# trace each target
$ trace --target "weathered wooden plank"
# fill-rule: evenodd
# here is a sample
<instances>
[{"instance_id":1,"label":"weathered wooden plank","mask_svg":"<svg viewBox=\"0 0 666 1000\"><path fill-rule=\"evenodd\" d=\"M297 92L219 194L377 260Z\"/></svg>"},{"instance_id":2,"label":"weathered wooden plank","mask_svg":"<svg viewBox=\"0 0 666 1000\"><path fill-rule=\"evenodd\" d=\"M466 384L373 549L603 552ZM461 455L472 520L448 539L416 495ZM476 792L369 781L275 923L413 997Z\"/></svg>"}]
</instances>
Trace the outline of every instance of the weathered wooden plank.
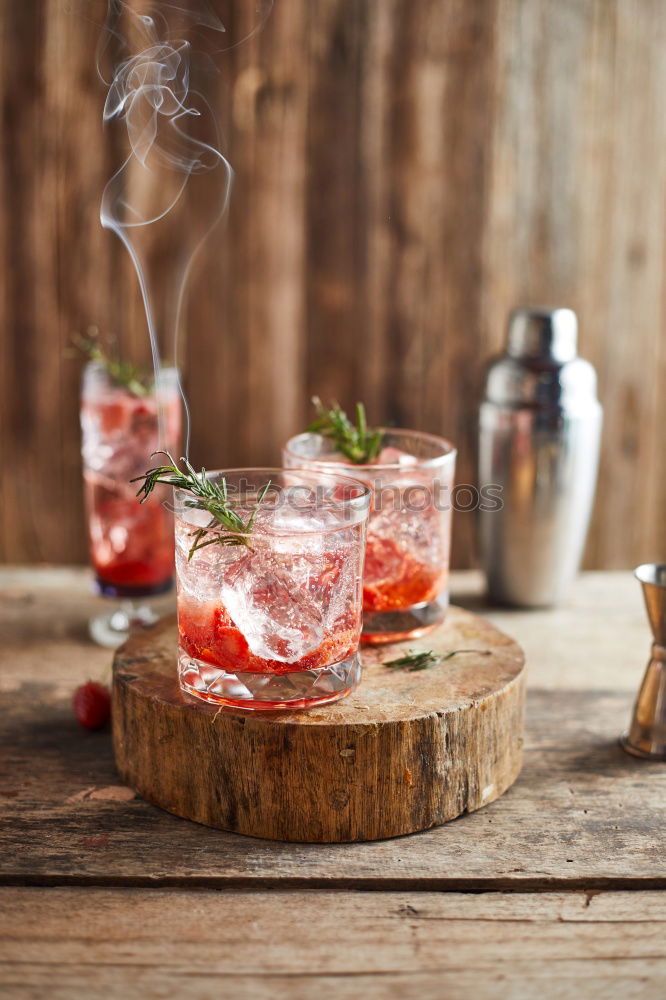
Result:
<instances>
[{"instance_id":1,"label":"weathered wooden plank","mask_svg":"<svg viewBox=\"0 0 666 1000\"><path fill-rule=\"evenodd\" d=\"M596 363L607 408L599 502L594 516L588 558L590 565L625 566L653 556L666 539L659 405L666 364L662 331L664 234L660 208L666 171L664 114L666 13L662 0L450 0L418 4L395 0L276 3L262 33L216 58L219 75L213 95L236 180L228 223L212 234L195 268L186 317L187 343L182 352L193 409L193 457L209 466L277 461L282 439L304 424L311 391L338 395L346 403L364 395L376 421L395 420L452 436L460 446L460 481L472 477L477 390L484 361L501 343L508 308L535 298L572 304L581 313L581 349ZM103 0L74 0L66 4L7 4L0 13L0 87L7 152L0 165L4 211L0 224L1 317L0 431L5 474L0 485L0 558L5 561L85 559L78 452L77 365L61 357L71 330L96 323L145 355L145 329L135 276L119 241L98 226L99 195L118 160L113 130L101 131L104 88L95 76L95 45L105 6ZM454 556L460 566L473 560L473 516L460 514L454 532ZM230 38L239 40L256 5L224 4ZM162 247L164 289L173 256Z\"/></svg>"},{"instance_id":2,"label":"weathered wooden plank","mask_svg":"<svg viewBox=\"0 0 666 1000\"><path fill-rule=\"evenodd\" d=\"M309 354L308 389L326 397L339 397L346 407L363 397L376 420L443 433L459 444L458 479L472 481L475 441L473 414L480 377L479 313L486 165L482 145L490 133L494 0L417 5L399 0L355 6L331 0L321 5L313 36L317 57L313 62L310 87L311 117L308 282ZM461 516L453 536L454 560L468 561L474 546L474 518Z\"/></svg>"},{"instance_id":3,"label":"weathered wooden plank","mask_svg":"<svg viewBox=\"0 0 666 1000\"><path fill-rule=\"evenodd\" d=\"M35 675L35 670L48 671L49 680L57 683L63 696L90 677L100 679L105 675L110 679L112 652L95 645L88 637L87 624L89 618L113 607L112 603L92 593L92 575L87 570L58 568L48 569L15 569L0 567L0 689L7 689ZM154 603L159 614L175 611L175 596L168 595Z\"/></svg>"},{"instance_id":4,"label":"weathered wooden plank","mask_svg":"<svg viewBox=\"0 0 666 1000\"><path fill-rule=\"evenodd\" d=\"M0 891L0 981L4 996L84 996L209 997L212 993L245 997L311 997L317 988L337 997L433 997L529 998L544 990L556 1000L579 993L596 998L623 996L644 1000L659 997L666 965L664 934L666 904L662 893L480 895L380 893L230 893L117 890L65 890L7 889Z\"/></svg>"},{"instance_id":5,"label":"weathered wooden plank","mask_svg":"<svg viewBox=\"0 0 666 1000\"><path fill-rule=\"evenodd\" d=\"M306 199L307 277L306 281L308 338L307 345L307 393L327 399L338 398L347 407L362 397L368 362L364 325L366 252L365 247L367 202L369 191L360 149L364 112L360 92L367 51L372 43L372 4L350 4L344 0L327 0L312 6L308 45L308 97Z\"/></svg>"},{"instance_id":6,"label":"weathered wooden plank","mask_svg":"<svg viewBox=\"0 0 666 1000\"><path fill-rule=\"evenodd\" d=\"M0 444L6 473L0 477L0 559L38 562L53 556L72 561L85 559L86 545L81 527L82 511L78 424L78 366L62 356L72 331L92 324L112 325L111 258L95 211L103 178L108 172L108 148L97 140L101 130L98 89L93 55L98 29L92 4L84 17L75 15L70 5L9 5L2 11L0 92L3 110L3 152L0 177L3 211L0 223L0 323L3 344L0 371ZM44 505L35 498L47 496Z\"/></svg>"},{"instance_id":7,"label":"weathered wooden plank","mask_svg":"<svg viewBox=\"0 0 666 1000\"><path fill-rule=\"evenodd\" d=\"M664 543L664 521L655 512L664 488L660 432L653 420L662 391L665 359L662 337L654 333L662 324L664 231L661 207L666 176L666 123L661 112L666 81L666 8L660 0L582 0L531 2L518 0L498 5L495 60L496 99L488 184L488 214L484 232L483 326L486 350L498 348L507 311L519 302L566 304L578 311L581 325L580 349L599 369L601 398L606 408L598 498L588 548L588 565L612 568L653 559Z\"/></svg>"},{"instance_id":8,"label":"weathered wooden plank","mask_svg":"<svg viewBox=\"0 0 666 1000\"><path fill-rule=\"evenodd\" d=\"M456 603L482 614L503 630L517 639L525 651L528 668L528 685L547 690L569 689L626 691L627 705L632 702L644 670L651 640L640 587L630 572L621 573L600 572L583 574L574 582L567 600L558 608L525 610L488 607L484 597L484 581L481 573L457 573L452 576L452 594Z\"/></svg>"},{"instance_id":9,"label":"weathered wooden plank","mask_svg":"<svg viewBox=\"0 0 666 1000\"><path fill-rule=\"evenodd\" d=\"M571 692L533 692L528 702L528 727L523 775L499 802L441 828L407 838L350 846L288 845L225 834L175 818L143 803L118 785L108 733L81 732L71 714L68 691L45 684L23 686L3 698L2 740L6 748L0 774L0 803L5 824L1 839L0 878L7 884L94 884L235 886L394 887L428 888L666 886L663 858L666 817L666 773L662 767L632 760L618 748L617 735L626 719L626 700L613 694Z\"/></svg>"},{"instance_id":10,"label":"weathered wooden plank","mask_svg":"<svg viewBox=\"0 0 666 1000\"><path fill-rule=\"evenodd\" d=\"M271 4L225 4L219 16L231 19L230 41L237 46L219 54L214 61L221 73L212 99L223 126L224 150L235 172L228 220L212 233L198 260L188 305L186 350L193 419L193 459L209 468L280 464L282 443L302 424L305 414L304 400L306 319L306 149L308 86L306 73L309 9L303 0L287 4L275 4L262 30L252 34L258 23L255 11L269 11Z\"/></svg>"},{"instance_id":11,"label":"weathered wooden plank","mask_svg":"<svg viewBox=\"0 0 666 1000\"><path fill-rule=\"evenodd\" d=\"M526 653L529 685L543 689L617 690L626 692L627 714L642 675L649 648L650 639L640 588L630 573L585 573L575 582L569 600L559 609L522 611L486 607L482 598L483 582L480 573L460 572L451 576L453 601L486 617L521 644ZM0 683L11 684L31 676L35 662L49 662L49 679L70 689L90 675L97 676L110 667L111 654L87 641L85 625L87 618L108 605L90 593L89 576L84 570L0 568L0 625L2 673ZM173 597L158 602L162 613L173 610Z\"/></svg>"},{"instance_id":12,"label":"weathered wooden plank","mask_svg":"<svg viewBox=\"0 0 666 1000\"><path fill-rule=\"evenodd\" d=\"M188 969L185 973L171 970L80 965L13 965L5 980L4 995L8 1000L69 1000L80 996L90 1000L112 1000L116 997L145 1000L171 1000L175 993L184 1000L211 1000L215 997L230 997L234 1000L309 1000L318 995L339 1000L440 1000L467 1000L471 996L483 1000L533 1000L536 995L553 1000L569 1000L583 991L586 998L596 1000L662 1000L663 962L651 959L641 964L629 958L610 962L606 959L581 962L514 962L501 977L489 970L472 971L461 967L429 974L414 970L407 973L348 973L316 975L226 973L216 976Z\"/></svg>"},{"instance_id":13,"label":"weathered wooden plank","mask_svg":"<svg viewBox=\"0 0 666 1000\"><path fill-rule=\"evenodd\" d=\"M1 711L0 807L5 824L0 858L5 881L161 883L215 885L322 885L515 886L664 884L665 768L632 759L619 750L616 737L626 725L648 638L639 591L630 574L584 574L575 586L572 604L555 612L492 612L491 617L526 647L531 691L524 769L518 784L500 801L441 830L402 839L348 847L289 846L218 833L167 815L135 799L120 800L108 733L88 733L79 729L68 706L74 687L88 676L99 676L110 663L110 653L86 641L85 620L102 602L87 593L87 576L82 570L0 570ZM479 574L455 574L454 590L479 610Z\"/></svg>"}]
</instances>

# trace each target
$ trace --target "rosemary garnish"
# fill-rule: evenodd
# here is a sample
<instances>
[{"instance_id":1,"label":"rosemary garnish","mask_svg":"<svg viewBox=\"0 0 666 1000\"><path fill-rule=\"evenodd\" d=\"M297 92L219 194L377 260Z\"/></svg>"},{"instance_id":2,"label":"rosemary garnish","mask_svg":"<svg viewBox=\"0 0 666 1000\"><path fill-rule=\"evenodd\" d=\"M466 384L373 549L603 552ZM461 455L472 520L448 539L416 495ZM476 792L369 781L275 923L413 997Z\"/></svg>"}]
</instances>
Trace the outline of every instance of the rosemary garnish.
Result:
<instances>
[{"instance_id":1,"label":"rosemary garnish","mask_svg":"<svg viewBox=\"0 0 666 1000\"><path fill-rule=\"evenodd\" d=\"M145 372L127 361L116 360L110 357L93 337L84 337L76 333L72 337L72 342L76 348L90 360L102 364L112 381L125 388L133 395L140 397L147 395L150 391L151 379Z\"/></svg>"},{"instance_id":2,"label":"rosemary garnish","mask_svg":"<svg viewBox=\"0 0 666 1000\"><path fill-rule=\"evenodd\" d=\"M319 434L332 440L338 451L355 464L366 464L376 458L381 448L382 434L380 430L367 427L366 415L363 403L356 403L356 425L353 424L336 401L330 409L326 409L318 397L313 397L312 401L317 411L317 418L308 426L308 431Z\"/></svg>"},{"instance_id":3,"label":"rosemary garnish","mask_svg":"<svg viewBox=\"0 0 666 1000\"><path fill-rule=\"evenodd\" d=\"M391 661L385 661L383 665L391 669L413 672L427 669L444 662L459 654L476 653L480 655L491 655L489 650L458 649L439 654L430 650L421 652L410 650L406 655Z\"/></svg>"},{"instance_id":4,"label":"rosemary garnish","mask_svg":"<svg viewBox=\"0 0 666 1000\"><path fill-rule=\"evenodd\" d=\"M194 499L184 501L187 507L206 511L212 515L211 520L205 527L201 527L190 533L194 540L188 554L188 561L199 550L211 544L250 546L247 536L251 534L260 504L264 499L271 485L270 480L258 491L256 505L245 522L229 499L226 481L224 477L214 482L207 478L205 468L198 474L185 457L180 458L185 471L180 470L169 452L161 451L153 453L166 455L170 463L150 469L143 475L135 478L130 482L143 482L136 494L141 503L145 502L159 482L191 493Z\"/></svg>"}]
</instances>

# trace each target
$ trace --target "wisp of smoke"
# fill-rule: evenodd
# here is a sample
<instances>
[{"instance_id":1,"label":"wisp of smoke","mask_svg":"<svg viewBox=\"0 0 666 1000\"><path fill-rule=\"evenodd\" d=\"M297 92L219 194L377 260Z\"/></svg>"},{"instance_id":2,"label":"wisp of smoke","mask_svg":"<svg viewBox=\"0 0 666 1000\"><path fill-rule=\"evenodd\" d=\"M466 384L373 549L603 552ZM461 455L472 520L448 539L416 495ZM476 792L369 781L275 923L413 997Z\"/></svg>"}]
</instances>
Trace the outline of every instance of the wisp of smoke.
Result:
<instances>
[{"instance_id":1,"label":"wisp of smoke","mask_svg":"<svg viewBox=\"0 0 666 1000\"><path fill-rule=\"evenodd\" d=\"M177 340L184 292L189 271L198 251L227 208L233 174L231 167L221 150L216 120L206 97L191 85L192 44L183 37L170 38L169 14L177 13L181 29L188 21L200 31L225 32L224 26L205 2L194 2L185 7L166 2L150 6L150 14L141 12L133 0L109 0L103 47L108 51L111 43L125 55L114 68L103 112L104 122L119 122L126 147L126 158L106 186L102 197L100 214L102 225L116 233L129 251L137 273L145 309L156 381L161 368L160 343L178 360ZM174 273L165 273L160 247L168 247ZM181 387L186 416L185 454L189 449L190 412ZM119 26L124 17L132 44ZM160 437L163 437L163 419L160 413ZM199 210L192 209L192 194Z\"/></svg>"}]
</instances>

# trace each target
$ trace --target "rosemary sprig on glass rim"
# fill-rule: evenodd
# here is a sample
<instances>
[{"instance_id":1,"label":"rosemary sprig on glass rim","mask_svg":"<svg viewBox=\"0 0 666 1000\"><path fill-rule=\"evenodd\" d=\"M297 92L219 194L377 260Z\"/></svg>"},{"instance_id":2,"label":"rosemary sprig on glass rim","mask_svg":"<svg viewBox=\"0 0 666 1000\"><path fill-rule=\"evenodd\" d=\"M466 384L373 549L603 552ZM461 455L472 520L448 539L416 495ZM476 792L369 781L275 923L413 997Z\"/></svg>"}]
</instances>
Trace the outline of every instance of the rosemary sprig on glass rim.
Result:
<instances>
[{"instance_id":1,"label":"rosemary sprig on glass rim","mask_svg":"<svg viewBox=\"0 0 666 1000\"><path fill-rule=\"evenodd\" d=\"M80 352L90 360L102 365L113 382L126 389L133 395L140 397L148 395L151 390L152 379L146 372L129 362L111 358L100 345L93 336L85 337L78 334L72 334L72 343Z\"/></svg>"},{"instance_id":2,"label":"rosemary sprig on glass rim","mask_svg":"<svg viewBox=\"0 0 666 1000\"><path fill-rule=\"evenodd\" d=\"M462 649L458 649L438 654L431 650L423 651L410 650L403 656L390 661L384 661L383 665L391 669L412 672L428 669L449 660L457 655L475 653L479 655L490 655L490 650Z\"/></svg>"},{"instance_id":3,"label":"rosemary sprig on glass rim","mask_svg":"<svg viewBox=\"0 0 666 1000\"><path fill-rule=\"evenodd\" d=\"M382 433L379 429L368 428L364 404L359 401L356 405L356 423L354 425L336 401L328 410L316 395L312 400L317 412L317 417L307 428L310 433L318 433L332 440L339 452L355 464L366 464L376 458L381 448Z\"/></svg>"},{"instance_id":4,"label":"rosemary sprig on glass rim","mask_svg":"<svg viewBox=\"0 0 666 1000\"><path fill-rule=\"evenodd\" d=\"M141 503L145 502L159 483L192 493L193 499L184 501L187 507L206 511L211 514L211 521L204 527L197 528L191 534L194 540L188 554L188 562L196 551L213 544L228 545L244 545L251 548L248 538L253 529L259 506L266 496L271 486L270 480L258 491L256 504L245 522L236 509L233 501L229 500L226 481L223 476L217 481L208 480L204 467L198 474L185 456L180 459L185 471L180 469L168 451L152 453L165 455L171 463L154 467L141 476L135 478L130 482L143 482L136 494Z\"/></svg>"}]
</instances>

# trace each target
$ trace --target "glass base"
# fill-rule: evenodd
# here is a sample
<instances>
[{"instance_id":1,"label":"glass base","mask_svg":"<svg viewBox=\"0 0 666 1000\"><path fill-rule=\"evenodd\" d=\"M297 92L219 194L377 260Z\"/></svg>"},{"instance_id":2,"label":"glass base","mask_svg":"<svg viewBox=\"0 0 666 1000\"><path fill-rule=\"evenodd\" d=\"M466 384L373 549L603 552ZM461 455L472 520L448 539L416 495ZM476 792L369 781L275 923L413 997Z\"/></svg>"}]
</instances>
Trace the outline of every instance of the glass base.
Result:
<instances>
[{"instance_id":1,"label":"glass base","mask_svg":"<svg viewBox=\"0 0 666 1000\"><path fill-rule=\"evenodd\" d=\"M159 596L167 593L173 588L173 576L153 585L140 585L134 586L111 583L95 575L95 588L101 596L113 598L139 599Z\"/></svg>"},{"instance_id":2,"label":"glass base","mask_svg":"<svg viewBox=\"0 0 666 1000\"><path fill-rule=\"evenodd\" d=\"M413 605L405 609L386 611L364 611L361 641L370 644L382 644L418 638L442 623L445 619L448 602L448 593L443 593L435 601Z\"/></svg>"},{"instance_id":3,"label":"glass base","mask_svg":"<svg viewBox=\"0 0 666 1000\"><path fill-rule=\"evenodd\" d=\"M316 669L279 674L263 673L230 673L191 656L179 647L179 680L181 689L192 696L217 705L246 710L279 710L302 709L334 702L351 693L361 682L361 661L357 652L342 662Z\"/></svg>"},{"instance_id":4,"label":"glass base","mask_svg":"<svg viewBox=\"0 0 666 1000\"><path fill-rule=\"evenodd\" d=\"M134 605L131 601L126 601L112 612L99 615L89 620L88 627L89 635L97 644L107 648L116 648L126 641L130 634L152 626L159 619L159 615L148 605Z\"/></svg>"}]
</instances>

